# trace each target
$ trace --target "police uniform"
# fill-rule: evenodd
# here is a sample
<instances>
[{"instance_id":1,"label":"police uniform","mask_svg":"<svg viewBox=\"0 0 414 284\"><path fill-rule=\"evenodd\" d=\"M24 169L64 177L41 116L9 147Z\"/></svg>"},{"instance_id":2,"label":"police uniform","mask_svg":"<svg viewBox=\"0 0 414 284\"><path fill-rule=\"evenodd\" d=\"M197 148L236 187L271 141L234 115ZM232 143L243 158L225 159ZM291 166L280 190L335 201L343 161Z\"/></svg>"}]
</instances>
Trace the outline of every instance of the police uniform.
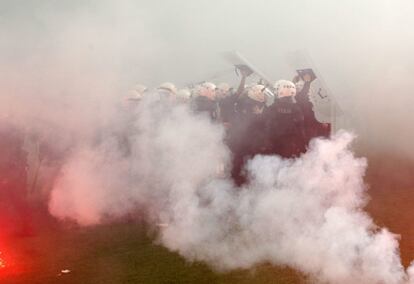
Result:
<instances>
[{"instance_id":1,"label":"police uniform","mask_svg":"<svg viewBox=\"0 0 414 284\"><path fill-rule=\"evenodd\" d=\"M286 158L297 156L304 152L306 149L306 144L304 128L304 117L300 107L294 102L292 97L283 97L277 99L274 104L269 107L265 112L266 122L266 136L267 154L276 154Z\"/></svg>"}]
</instances>

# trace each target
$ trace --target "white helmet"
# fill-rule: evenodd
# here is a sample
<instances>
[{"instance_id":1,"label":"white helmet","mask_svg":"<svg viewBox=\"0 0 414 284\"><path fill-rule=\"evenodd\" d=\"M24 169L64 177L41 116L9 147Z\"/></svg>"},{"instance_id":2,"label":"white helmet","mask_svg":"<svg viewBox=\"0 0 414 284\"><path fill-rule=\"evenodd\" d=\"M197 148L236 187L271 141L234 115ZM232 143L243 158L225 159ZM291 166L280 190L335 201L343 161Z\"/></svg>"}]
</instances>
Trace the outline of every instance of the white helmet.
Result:
<instances>
[{"instance_id":1,"label":"white helmet","mask_svg":"<svg viewBox=\"0 0 414 284\"><path fill-rule=\"evenodd\" d=\"M296 87L294 83L290 81L286 80L278 80L274 85L275 92L278 98L287 97L294 97L296 94Z\"/></svg>"},{"instance_id":2,"label":"white helmet","mask_svg":"<svg viewBox=\"0 0 414 284\"><path fill-rule=\"evenodd\" d=\"M265 87L264 85L256 84L257 85L250 86L247 91L247 96L251 99L258 102L264 103L265 101L265 95L264 93Z\"/></svg>"},{"instance_id":3,"label":"white helmet","mask_svg":"<svg viewBox=\"0 0 414 284\"><path fill-rule=\"evenodd\" d=\"M132 101L138 101L142 99L144 95L147 90L147 87L143 85L139 84L136 84L133 89L129 90L127 95L126 99Z\"/></svg>"},{"instance_id":4,"label":"white helmet","mask_svg":"<svg viewBox=\"0 0 414 284\"><path fill-rule=\"evenodd\" d=\"M148 91L148 89L145 85L139 84L138 84L134 86L134 91L135 89L138 93L143 94L147 91Z\"/></svg>"},{"instance_id":5,"label":"white helmet","mask_svg":"<svg viewBox=\"0 0 414 284\"><path fill-rule=\"evenodd\" d=\"M174 84L169 82L166 82L162 84L158 87L158 90L162 90L162 91L164 90L170 92L171 94L175 94L177 93L177 89L175 85Z\"/></svg>"},{"instance_id":6,"label":"white helmet","mask_svg":"<svg viewBox=\"0 0 414 284\"><path fill-rule=\"evenodd\" d=\"M212 100L214 100L216 96L216 85L210 82L205 82L200 86L199 91L199 96L203 96L208 98Z\"/></svg>"},{"instance_id":7,"label":"white helmet","mask_svg":"<svg viewBox=\"0 0 414 284\"><path fill-rule=\"evenodd\" d=\"M197 85L193 86L190 90L191 94L191 98L195 98L198 97L201 89L201 85Z\"/></svg>"},{"instance_id":8,"label":"white helmet","mask_svg":"<svg viewBox=\"0 0 414 284\"><path fill-rule=\"evenodd\" d=\"M177 99L181 100L182 101L188 101L191 97L191 93L189 89L180 89L177 93Z\"/></svg>"},{"instance_id":9,"label":"white helmet","mask_svg":"<svg viewBox=\"0 0 414 284\"><path fill-rule=\"evenodd\" d=\"M210 82L204 82L202 85L202 87L212 90L216 90L216 88L217 88L215 84Z\"/></svg>"},{"instance_id":10,"label":"white helmet","mask_svg":"<svg viewBox=\"0 0 414 284\"><path fill-rule=\"evenodd\" d=\"M230 85L228 83L222 82L224 83L220 83L217 87L217 89L223 92L228 92L230 89Z\"/></svg>"},{"instance_id":11,"label":"white helmet","mask_svg":"<svg viewBox=\"0 0 414 284\"><path fill-rule=\"evenodd\" d=\"M216 92L216 96L221 99L228 95L230 92L231 87L230 86L228 83L220 83L217 88Z\"/></svg>"},{"instance_id":12,"label":"white helmet","mask_svg":"<svg viewBox=\"0 0 414 284\"><path fill-rule=\"evenodd\" d=\"M142 99L143 98L143 94L138 92L138 91L134 89L129 91L128 92L128 93L125 99L129 101L138 101Z\"/></svg>"}]
</instances>

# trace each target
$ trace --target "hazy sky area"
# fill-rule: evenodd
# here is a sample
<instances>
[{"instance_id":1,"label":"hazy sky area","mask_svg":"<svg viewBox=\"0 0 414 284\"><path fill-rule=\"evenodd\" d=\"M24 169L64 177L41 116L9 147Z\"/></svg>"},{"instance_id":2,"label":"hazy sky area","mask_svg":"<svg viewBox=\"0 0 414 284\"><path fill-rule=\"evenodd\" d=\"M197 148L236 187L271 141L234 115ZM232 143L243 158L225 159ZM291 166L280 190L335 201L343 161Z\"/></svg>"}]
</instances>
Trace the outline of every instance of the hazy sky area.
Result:
<instances>
[{"instance_id":1,"label":"hazy sky area","mask_svg":"<svg viewBox=\"0 0 414 284\"><path fill-rule=\"evenodd\" d=\"M124 91L137 82L153 87L165 81L171 81L179 85L211 79L217 82L224 80L238 81L231 67L221 56L223 51L238 50L273 80L292 77L293 72L286 63L286 54L299 49L307 50L333 93L360 135L368 134L376 144L380 139L384 146L410 151L412 108L413 99L410 93L414 86L410 77L414 71L414 57L411 53L414 46L413 19L414 3L408 0L386 1L321 1L292 0L288 1L182 1L4 1L0 1L0 58L2 79L7 82L8 88L23 89L26 95L35 96L46 88L58 97L76 88L83 88L84 84L98 86L91 81L97 81L105 92L110 89ZM2 92L2 97L12 95L9 90ZM218 78L213 77L218 74L227 74Z\"/></svg>"}]
</instances>

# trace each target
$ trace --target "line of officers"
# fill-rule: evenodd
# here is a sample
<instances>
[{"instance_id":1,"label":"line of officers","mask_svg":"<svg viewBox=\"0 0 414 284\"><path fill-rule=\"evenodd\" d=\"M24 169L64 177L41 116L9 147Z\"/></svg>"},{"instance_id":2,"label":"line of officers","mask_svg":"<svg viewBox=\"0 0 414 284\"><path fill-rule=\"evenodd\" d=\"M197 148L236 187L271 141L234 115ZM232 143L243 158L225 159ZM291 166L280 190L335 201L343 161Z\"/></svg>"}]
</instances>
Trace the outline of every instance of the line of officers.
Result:
<instances>
[{"instance_id":1,"label":"line of officers","mask_svg":"<svg viewBox=\"0 0 414 284\"><path fill-rule=\"evenodd\" d=\"M311 139L317 137L330 137L330 124L320 122L316 119L312 103L309 96L311 82L317 78L311 69L299 73L292 81L280 80L270 87L260 83L246 86L246 79L253 73L248 66L236 66L242 78L237 89L231 88L226 82L217 86L210 82L205 82L191 88L177 90L174 84L168 82L160 85L156 91L161 99L180 104L190 104L192 110L196 113L206 113L214 122L223 124L226 130L226 136L225 141L232 153L232 164L231 175L237 185L241 185L246 182L246 177L243 171L245 161L257 154L272 155L278 155L285 158L296 157L305 152ZM139 85L130 91L127 100L133 102L139 102L147 91L146 87Z\"/></svg>"},{"instance_id":2,"label":"line of officers","mask_svg":"<svg viewBox=\"0 0 414 284\"><path fill-rule=\"evenodd\" d=\"M189 104L195 113L204 113L215 123L221 123L226 129L225 142L232 153L232 165L231 174L236 184L240 185L246 182L243 166L246 160L257 154L276 155L286 158L290 158L298 156L306 150L310 140L315 137L328 137L330 133L330 125L321 123L316 120L312 103L309 97L310 85L316 78L313 72L300 72L292 81L280 80L270 87L260 83L246 86L246 79L253 73L248 67L237 66L242 78L237 89L232 88L227 84L216 85L210 82L205 82L191 88L178 90L172 83L165 83L159 86L156 91L160 99L176 104ZM25 134L23 130L15 127L7 116L0 116L0 226L3 222L2 217L7 210L15 212L14 226L20 236L33 235L32 218L32 210L27 199L28 191L34 191L37 179L37 169L31 186L28 190L28 154L25 149ZM128 105L133 105L140 102L144 95L150 93L143 85L137 85L127 96ZM49 160L54 158L46 148L43 155ZM55 159L59 160L58 154Z\"/></svg>"}]
</instances>

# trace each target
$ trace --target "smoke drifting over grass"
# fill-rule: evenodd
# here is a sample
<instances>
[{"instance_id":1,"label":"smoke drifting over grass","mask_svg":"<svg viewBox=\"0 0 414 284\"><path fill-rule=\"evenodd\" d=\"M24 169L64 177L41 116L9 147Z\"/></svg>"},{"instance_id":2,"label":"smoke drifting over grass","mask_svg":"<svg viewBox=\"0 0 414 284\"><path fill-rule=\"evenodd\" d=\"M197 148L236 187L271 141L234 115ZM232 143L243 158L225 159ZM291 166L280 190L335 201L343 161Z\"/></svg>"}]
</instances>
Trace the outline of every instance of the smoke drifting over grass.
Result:
<instances>
[{"instance_id":1,"label":"smoke drifting over grass","mask_svg":"<svg viewBox=\"0 0 414 284\"><path fill-rule=\"evenodd\" d=\"M159 229L159 242L190 260L205 261L219 270L246 268L265 262L292 267L321 282L342 283L402 283L406 276L400 261L397 238L386 229L376 227L371 218L362 210L367 198L363 181L366 164L364 159L355 157L349 149L353 135L341 131L331 140L315 140L306 154L295 160L284 160L276 156L257 156L247 164L247 169L252 182L242 188L235 187L229 178L217 175L217 165L224 164L228 166L229 154L223 143L223 128L211 123L206 116L197 116L191 113L187 107L156 104L149 98L137 109L132 140L132 156L122 156L118 143L104 143L102 147L80 149L69 159L51 195L50 212L58 218L74 220L82 225L92 225L126 215L137 208L142 209L150 224L169 224Z\"/></svg>"},{"instance_id":2,"label":"smoke drifting over grass","mask_svg":"<svg viewBox=\"0 0 414 284\"><path fill-rule=\"evenodd\" d=\"M126 146L109 133L106 137L110 138L99 147L89 147L81 148L73 154L63 170L63 179L58 181L57 186L52 193L51 211L61 217L80 216L77 220L82 224L96 223L105 215L113 216L118 210L125 214L137 204L155 204L161 210L170 197L175 194L175 189L181 192L183 188L189 191L193 191L201 184L209 181L216 172L216 167L228 158L228 151L222 144L223 130L208 122L208 118L203 116L199 117L190 115L189 110L184 106L174 107L153 102L151 98L139 107L130 133L136 133L132 136L131 155L126 157L121 153ZM75 190L74 195L80 197L72 200L68 206L61 206L61 202L67 200L67 193ZM82 214L82 208L86 208L87 214ZM86 194L92 198L82 198L83 194Z\"/></svg>"}]
</instances>

